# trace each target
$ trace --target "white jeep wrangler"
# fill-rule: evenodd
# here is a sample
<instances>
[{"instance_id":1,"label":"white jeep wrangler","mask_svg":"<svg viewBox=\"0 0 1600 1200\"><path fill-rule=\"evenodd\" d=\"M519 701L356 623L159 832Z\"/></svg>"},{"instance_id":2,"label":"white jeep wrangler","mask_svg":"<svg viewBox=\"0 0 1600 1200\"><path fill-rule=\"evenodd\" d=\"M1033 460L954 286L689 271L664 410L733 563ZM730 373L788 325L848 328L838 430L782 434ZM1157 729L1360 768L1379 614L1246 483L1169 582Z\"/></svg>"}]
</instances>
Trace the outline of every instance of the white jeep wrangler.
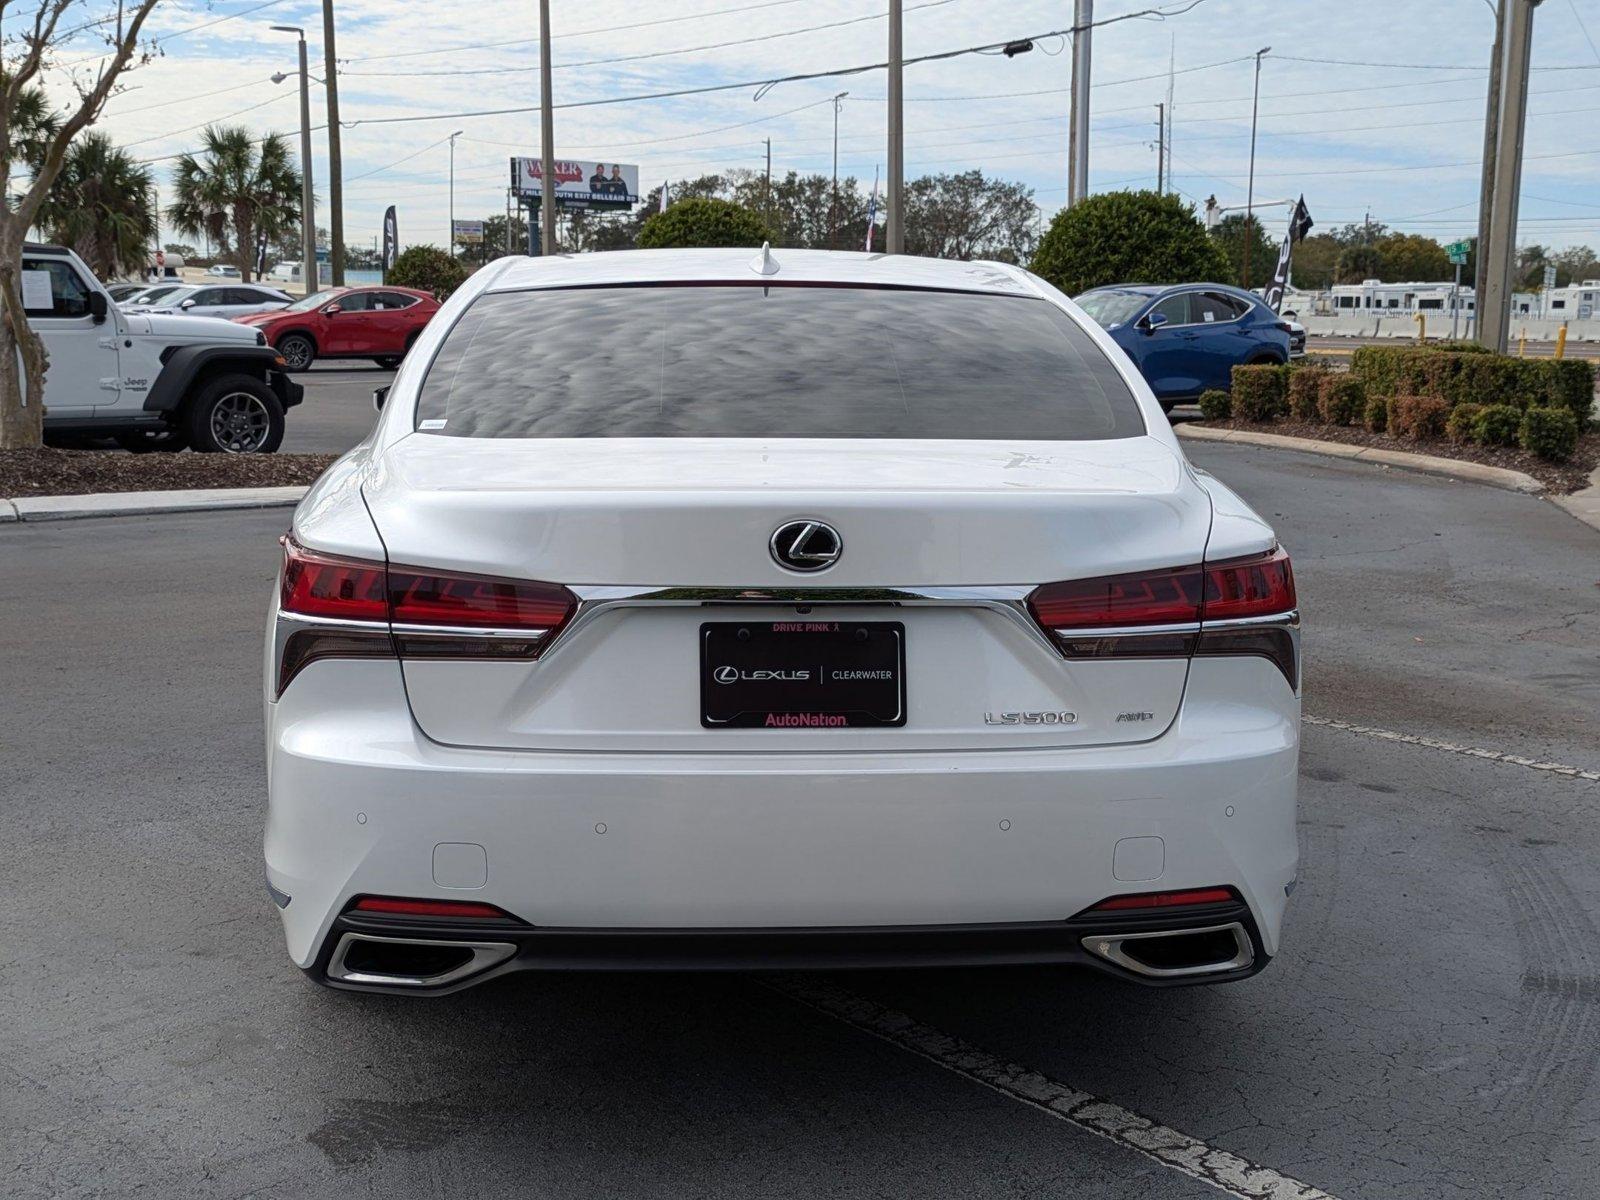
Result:
<instances>
[{"instance_id":1,"label":"white jeep wrangler","mask_svg":"<svg viewBox=\"0 0 1600 1200\"><path fill-rule=\"evenodd\" d=\"M50 355L46 378L44 431L48 444L63 445L108 438L133 451L180 450L187 446L205 452L264 453L277 451L284 433L286 409L300 403L304 390L283 372L284 361L256 329L221 319L187 316L140 315L120 309L83 261L68 248L28 243L23 252L22 292L29 323L41 336Z\"/></svg>"}]
</instances>

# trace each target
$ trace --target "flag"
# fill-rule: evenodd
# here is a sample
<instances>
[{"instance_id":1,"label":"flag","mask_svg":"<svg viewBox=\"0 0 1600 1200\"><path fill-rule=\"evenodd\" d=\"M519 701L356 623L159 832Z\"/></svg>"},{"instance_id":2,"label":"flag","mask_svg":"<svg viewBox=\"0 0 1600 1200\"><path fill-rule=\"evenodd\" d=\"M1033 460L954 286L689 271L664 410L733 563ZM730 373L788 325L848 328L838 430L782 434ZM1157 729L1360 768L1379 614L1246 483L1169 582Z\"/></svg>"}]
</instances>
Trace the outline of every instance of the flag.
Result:
<instances>
[{"instance_id":1,"label":"flag","mask_svg":"<svg viewBox=\"0 0 1600 1200\"><path fill-rule=\"evenodd\" d=\"M669 199L669 193L670 181L664 181L661 189L659 207L659 211L663 213L667 210Z\"/></svg>"},{"instance_id":2,"label":"flag","mask_svg":"<svg viewBox=\"0 0 1600 1200\"><path fill-rule=\"evenodd\" d=\"M1281 246L1273 278L1263 295L1264 302L1275 312L1281 308L1284 294L1289 282L1293 243L1303 239L1314 225L1302 195L1299 199L1291 216L1285 238Z\"/></svg>"},{"instance_id":3,"label":"flag","mask_svg":"<svg viewBox=\"0 0 1600 1200\"><path fill-rule=\"evenodd\" d=\"M394 267L398 254L397 218L395 206L390 205L385 212L383 220L383 243L380 264L386 281L388 272Z\"/></svg>"},{"instance_id":4,"label":"flag","mask_svg":"<svg viewBox=\"0 0 1600 1200\"><path fill-rule=\"evenodd\" d=\"M870 254L872 250L873 235L876 217L878 190L878 171L875 166L874 182L870 199L865 244L865 251Z\"/></svg>"}]
</instances>

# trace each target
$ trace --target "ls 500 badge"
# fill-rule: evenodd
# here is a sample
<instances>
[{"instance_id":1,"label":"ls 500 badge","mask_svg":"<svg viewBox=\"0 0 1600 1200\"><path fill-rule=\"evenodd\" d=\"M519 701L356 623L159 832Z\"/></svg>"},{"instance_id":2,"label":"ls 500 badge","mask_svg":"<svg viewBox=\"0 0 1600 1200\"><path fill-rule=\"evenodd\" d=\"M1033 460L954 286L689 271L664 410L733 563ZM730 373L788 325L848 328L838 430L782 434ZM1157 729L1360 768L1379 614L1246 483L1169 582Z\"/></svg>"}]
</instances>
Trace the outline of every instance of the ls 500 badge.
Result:
<instances>
[{"instance_id":1,"label":"ls 500 badge","mask_svg":"<svg viewBox=\"0 0 1600 1200\"><path fill-rule=\"evenodd\" d=\"M1069 711L1044 711L1026 710L1024 711L984 712L984 723L989 725L1071 725L1076 723L1076 714Z\"/></svg>"}]
</instances>

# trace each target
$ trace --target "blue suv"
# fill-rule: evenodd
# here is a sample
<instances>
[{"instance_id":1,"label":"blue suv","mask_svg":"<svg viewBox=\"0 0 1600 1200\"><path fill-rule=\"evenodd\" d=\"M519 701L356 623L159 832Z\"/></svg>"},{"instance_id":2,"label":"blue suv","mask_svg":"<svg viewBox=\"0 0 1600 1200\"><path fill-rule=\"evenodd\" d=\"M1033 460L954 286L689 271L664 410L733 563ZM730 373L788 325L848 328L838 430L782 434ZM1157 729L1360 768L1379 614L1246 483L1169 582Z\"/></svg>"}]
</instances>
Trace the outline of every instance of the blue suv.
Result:
<instances>
[{"instance_id":1,"label":"blue suv","mask_svg":"<svg viewBox=\"0 0 1600 1200\"><path fill-rule=\"evenodd\" d=\"M1093 289L1075 298L1084 312L1102 326L1134 362L1154 392L1164 411L1211 388L1229 390L1233 365L1288 362L1290 354L1290 326L1255 295L1233 287L1216 284L1189 284L1172 286L1118 285Z\"/></svg>"}]
</instances>

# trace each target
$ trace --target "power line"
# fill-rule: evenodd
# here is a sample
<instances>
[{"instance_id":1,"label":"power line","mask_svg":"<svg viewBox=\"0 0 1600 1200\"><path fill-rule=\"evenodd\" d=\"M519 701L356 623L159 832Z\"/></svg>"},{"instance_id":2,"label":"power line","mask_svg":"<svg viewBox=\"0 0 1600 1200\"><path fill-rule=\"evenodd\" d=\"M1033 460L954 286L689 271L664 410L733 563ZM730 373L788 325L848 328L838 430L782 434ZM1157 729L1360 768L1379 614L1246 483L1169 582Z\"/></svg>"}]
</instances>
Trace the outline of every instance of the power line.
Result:
<instances>
[{"instance_id":1,"label":"power line","mask_svg":"<svg viewBox=\"0 0 1600 1200\"><path fill-rule=\"evenodd\" d=\"M275 102L294 97L295 92L282 92L250 106L219 117L212 118L198 124L165 133L123 143L125 147L137 146L217 124L245 114Z\"/></svg>"},{"instance_id":2,"label":"power line","mask_svg":"<svg viewBox=\"0 0 1600 1200\"><path fill-rule=\"evenodd\" d=\"M726 41L617 57L553 64L551 70L573 69L657 59L708 50L713 50L766 42L813 32L884 20L884 13L874 13L869 15ZM527 66L408 71L340 72L345 77L392 77L471 76L513 74L525 74L539 71L539 66ZM925 2L907 7L906 12L949 5L959 0L925 0Z\"/></svg>"},{"instance_id":3,"label":"power line","mask_svg":"<svg viewBox=\"0 0 1600 1200\"><path fill-rule=\"evenodd\" d=\"M1488 67L1478 67L1461 64L1422 64L1333 59L1275 54L1267 56L1281 61L1300 62L1313 64L1405 70L1434 70L1487 72ZM1597 65L1577 64L1537 67L1531 69L1546 71L1579 70L1598 70Z\"/></svg>"},{"instance_id":4,"label":"power line","mask_svg":"<svg viewBox=\"0 0 1600 1200\"><path fill-rule=\"evenodd\" d=\"M246 89L271 81L271 77L264 77L249 82L211 91L116 112L103 114L101 120L107 120L202 99Z\"/></svg>"},{"instance_id":5,"label":"power line","mask_svg":"<svg viewBox=\"0 0 1600 1200\"><path fill-rule=\"evenodd\" d=\"M196 32L243 17L286 2L286 0L265 0L261 3L166 35L154 35L151 40L158 46ZM69 68L89 63L102 61L115 56L115 51L71 61L62 65ZM106 23L102 21L89 24Z\"/></svg>"},{"instance_id":6,"label":"power line","mask_svg":"<svg viewBox=\"0 0 1600 1200\"><path fill-rule=\"evenodd\" d=\"M734 7L585 30L570 31L553 34L550 41L630 30L699 19L792 5L803 0L765 0L765 2ZM539 38L520 38L510 40L470 44L460 46L340 59L344 62L371 62L460 52L469 50L490 49L538 44Z\"/></svg>"}]
</instances>

